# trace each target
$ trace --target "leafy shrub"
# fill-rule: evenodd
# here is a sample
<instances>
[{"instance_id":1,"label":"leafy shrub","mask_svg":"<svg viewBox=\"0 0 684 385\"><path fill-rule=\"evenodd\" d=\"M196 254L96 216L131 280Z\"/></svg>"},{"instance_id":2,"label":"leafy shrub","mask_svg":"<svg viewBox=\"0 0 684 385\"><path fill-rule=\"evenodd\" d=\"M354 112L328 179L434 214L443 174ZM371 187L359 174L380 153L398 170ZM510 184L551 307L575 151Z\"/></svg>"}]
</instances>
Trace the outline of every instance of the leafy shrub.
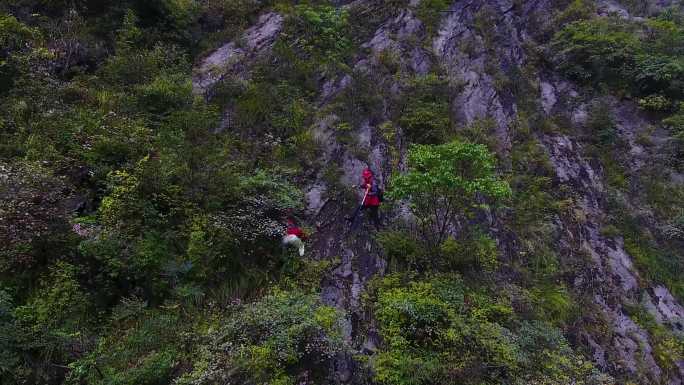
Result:
<instances>
[{"instance_id":1,"label":"leafy shrub","mask_svg":"<svg viewBox=\"0 0 684 385\"><path fill-rule=\"evenodd\" d=\"M669 97L680 98L684 95L679 87L684 83L684 58L680 57L668 57L663 55L651 54L644 54L637 57L636 66L631 75L637 90L638 94L648 95L650 93L657 93L661 92ZM669 104L669 103L661 101L661 104ZM663 96L664 101L668 100Z\"/></svg>"},{"instance_id":2,"label":"leafy shrub","mask_svg":"<svg viewBox=\"0 0 684 385\"><path fill-rule=\"evenodd\" d=\"M612 384L612 379L599 373L589 361L572 351L559 330L541 322L514 322L514 314L510 306L487 295L471 292L457 277L436 277L421 281L412 281L402 284L403 278L391 274L378 283L376 297L371 298L383 343L378 353L370 359L376 381L382 384L429 384L437 382L448 384L494 384L505 382L517 384L534 383L557 384Z\"/></svg>"},{"instance_id":3,"label":"leafy shrub","mask_svg":"<svg viewBox=\"0 0 684 385\"><path fill-rule=\"evenodd\" d=\"M451 120L449 110L449 89L445 80L433 74L411 78L404 91L406 96L400 106L398 124L404 131L405 136L411 143L428 144L442 144L450 131Z\"/></svg>"},{"instance_id":4,"label":"leafy shrub","mask_svg":"<svg viewBox=\"0 0 684 385\"><path fill-rule=\"evenodd\" d=\"M329 5L319 5L297 4L287 16L283 34L284 39L277 43L276 52L287 55L289 49L293 55L293 64L305 67L303 72L316 72L320 71L324 73L335 70L344 62L350 53L352 46L350 36L348 14L347 10Z\"/></svg>"},{"instance_id":5,"label":"leafy shrub","mask_svg":"<svg viewBox=\"0 0 684 385\"><path fill-rule=\"evenodd\" d=\"M20 321L29 326L34 332L51 331L59 334L68 335L77 331L84 326L87 315L88 299L77 281L77 268L73 265L63 262L57 262L50 270L49 276L42 281L40 290L29 300L28 304L19 307L14 311ZM59 327L64 331L56 331Z\"/></svg>"},{"instance_id":6,"label":"leafy shrub","mask_svg":"<svg viewBox=\"0 0 684 385\"><path fill-rule=\"evenodd\" d=\"M3 54L7 55L9 52L22 49L27 45L25 43L38 35L38 31L29 27L18 20L12 15L5 14L0 17L0 46L2 46Z\"/></svg>"},{"instance_id":7,"label":"leafy shrub","mask_svg":"<svg viewBox=\"0 0 684 385\"><path fill-rule=\"evenodd\" d=\"M418 241L405 232L393 230L386 230L381 232L377 235L376 239L382 248L388 261L391 265L414 268L421 257L422 251L418 245Z\"/></svg>"},{"instance_id":8,"label":"leafy shrub","mask_svg":"<svg viewBox=\"0 0 684 385\"><path fill-rule=\"evenodd\" d=\"M335 111L346 124L351 123L349 129L356 128L363 124L366 120L370 120L371 124L377 119L381 117L383 112L383 102L382 91L378 86L374 86L378 80L369 73L356 70L351 75L351 83L336 95L334 105L339 110Z\"/></svg>"},{"instance_id":9,"label":"leafy shrub","mask_svg":"<svg viewBox=\"0 0 684 385\"><path fill-rule=\"evenodd\" d=\"M684 68L682 52L672 48L681 46L684 41L684 30L678 25L666 19L648 19L644 22L631 22L615 17L601 17L570 23L556 34L551 46L555 52L554 60L559 68L575 79L597 83L605 83L619 90L638 96L661 95L670 100L680 100L683 96ZM662 109L662 101L657 104Z\"/></svg>"},{"instance_id":10,"label":"leafy shrub","mask_svg":"<svg viewBox=\"0 0 684 385\"><path fill-rule=\"evenodd\" d=\"M117 171L107 176L110 187L110 193L103 198L99 211L102 222L108 228L122 231L129 234L136 234L144 227L154 227L165 223L174 214L171 210L180 206L180 200L178 187L171 184L167 175L159 174L159 163L147 156L140 161L132 172L124 171Z\"/></svg>"},{"instance_id":11,"label":"leafy shrub","mask_svg":"<svg viewBox=\"0 0 684 385\"><path fill-rule=\"evenodd\" d=\"M164 75L158 76L150 83L139 86L137 92L137 101L140 110L148 112L154 116L159 116L163 117L174 111L190 106L192 102L192 86L190 81L186 75L178 74L173 75Z\"/></svg>"},{"instance_id":12,"label":"leafy shrub","mask_svg":"<svg viewBox=\"0 0 684 385\"><path fill-rule=\"evenodd\" d=\"M574 78L581 80L593 80L617 83L625 80L628 74L635 64L636 56L640 49L640 43L638 38L633 32L631 26L620 19L614 18L599 18L595 19L578 21L569 24L554 36L553 46L557 53L555 59L560 69L564 71Z\"/></svg>"},{"instance_id":13,"label":"leafy shrub","mask_svg":"<svg viewBox=\"0 0 684 385\"><path fill-rule=\"evenodd\" d=\"M444 102L418 102L410 107L410 109L403 114L398 123L401 127L405 128L408 139L414 143L433 144L442 142L450 123L448 115L448 103Z\"/></svg>"},{"instance_id":14,"label":"leafy shrub","mask_svg":"<svg viewBox=\"0 0 684 385\"><path fill-rule=\"evenodd\" d=\"M124 300L113 310L109 326L98 340L93 350L70 365L70 371L66 384L77 384L85 382L92 384L153 385L169 383L172 377L173 371L184 357L181 347L188 325L175 310L156 310L148 308L145 303L137 299L133 298Z\"/></svg>"},{"instance_id":15,"label":"leafy shrub","mask_svg":"<svg viewBox=\"0 0 684 385\"><path fill-rule=\"evenodd\" d=\"M179 383L211 384L221 379L244 384L260 384L265 383L294 384L298 376L305 375L316 384L328 379L331 360L343 350L339 320L340 315L335 309L321 305L315 295L306 295L295 292L275 291L256 302L235 307L220 329L212 334L211 348L206 352L208 364L204 367L199 366L194 372L184 377Z\"/></svg>"},{"instance_id":16,"label":"leafy shrub","mask_svg":"<svg viewBox=\"0 0 684 385\"><path fill-rule=\"evenodd\" d=\"M16 324L14 314L14 305L11 296L2 288L0 288L0 384L7 385L18 383L27 370L21 368L22 360L21 343L22 335Z\"/></svg>"},{"instance_id":17,"label":"leafy shrub","mask_svg":"<svg viewBox=\"0 0 684 385\"><path fill-rule=\"evenodd\" d=\"M574 314L576 310L575 304L568 290L563 285L543 285L532 289L532 297L535 303L540 319L543 319L552 324L562 326L567 323Z\"/></svg>"},{"instance_id":18,"label":"leafy shrub","mask_svg":"<svg viewBox=\"0 0 684 385\"><path fill-rule=\"evenodd\" d=\"M597 101L590 106L590 108L586 125L589 130L593 141L599 145L608 147L614 144L617 137L615 124L611 108L607 102L603 101Z\"/></svg>"},{"instance_id":19,"label":"leafy shrub","mask_svg":"<svg viewBox=\"0 0 684 385\"><path fill-rule=\"evenodd\" d=\"M474 231L462 239L447 238L440 246L440 254L444 259L443 264L452 269L463 271L473 267L479 267L486 271L491 271L495 269L497 265L498 249L495 240L484 234Z\"/></svg>"},{"instance_id":20,"label":"leafy shrub","mask_svg":"<svg viewBox=\"0 0 684 385\"><path fill-rule=\"evenodd\" d=\"M521 237L531 237L527 231L540 227L541 223L551 221L558 210L557 198L553 195L554 188L552 183L555 172L547 154L541 143L536 139L523 135L518 134L512 150L511 157L513 171L510 176L510 183L513 190L512 207L514 211L512 218L516 233L525 234Z\"/></svg>"},{"instance_id":21,"label":"leafy shrub","mask_svg":"<svg viewBox=\"0 0 684 385\"><path fill-rule=\"evenodd\" d=\"M137 16L133 11L129 10L124 17L121 28L117 31L116 48L116 54L109 57L100 70L103 78L113 84L125 86L153 81L154 77L162 72L171 73L176 72L181 69L189 69L189 64L184 56L176 46L157 43L150 48L145 45L143 40L145 36L144 30L139 27L140 22Z\"/></svg>"},{"instance_id":22,"label":"leafy shrub","mask_svg":"<svg viewBox=\"0 0 684 385\"><path fill-rule=\"evenodd\" d=\"M221 42L230 41L241 30L247 27L254 18L257 13L264 5L268 5L269 1L253 0L213 0L202 3L200 19L203 20L202 28L210 33L207 39L210 42Z\"/></svg>"},{"instance_id":23,"label":"leafy shrub","mask_svg":"<svg viewBox=\"0 0 684 385\"><path fill-rule=\"evenodd\" d=\"M646 110L655 111L666 111L672 108L671 103L668 99L661 95L649 95L645 97L638 100L638 102L640 107Z\"/></svg>"},{"instance_id":24,"label":"leafy shrub","mask_svg":"<svg viewBox=\"0 0 684 385\"><path fill-rule=\"evenodd\" d=\"M64 123L64 127L76 133L80 130L88 132L89 136L85 140L89 142L90 146L80 146L74 149L73 156L88 164L93 175L92 179L97 183L105 183L108 174L120 169L126 169L134 166L136 162L148 154L150 141L153 135L152 131L141 119L132 120L124 118L120 118L115 115L80 111L74 116L67 116Z\"/></svg>"},{"instance_id":25,"label":"leafy shrub","mask_svg":"<svg viewBox=\"0 0 684 385\"><path fill-rule=\"evenodd\" d=\"M29 51L34 40L40 36L38 30L30 27L17 20L15 17L7 14L2 14L0 17L0 95L10 90L14 82L14 78L22 68L23 62L21 55Z\"/></svg>"},{"instance_id":26,"label":"leafy shrub","mask_svg":"<svg viewBox=\"0 0 684 385\"><path fill-rule=\"evenodd\" d=\"M21 349L39 359L32 361L38 366L32 375L59 378L63 375L62 367L71 361L83 349L91 327L91 311L90 298L78 281L78 270L76 266L65 262L58 262L51 266L49 272L41 281L38 290L31 296L26 304L14 308L14 315L21 334Z\"/></svg>"},{"instance_id":27,"label":"leafy shrub","mask_svg":"<svg viewBox=\"0 0 684 385\"><path fill-rule=\"evenodd\" d=\"M495 133L496 127L496 120L489 118L479 119L466 126L459 129L459 137L462 137L471 142L486 145L493 152L497 147L497 141Z\"/></svg>"},{"instance_id":28,"label":"leafy shrub","mask_svg":"<svg viewBox=\"0 0 684 385\"><path fill-rule=\"evenodd\" d=\"M588 360L572 350L559 329L555 329L547 323L539 321L521 323L518 341L522 352L520 365L527 368L528 373L523 374L517 383L528 383L551 384L558 385L572 383L591 385L610 385L616 383L610 376L602 373Z\"/></svg>"},{"instance_id":29,"label":"leafy shrub","mask_svg":"<svg viewBox=\"0 0 684 385\"><path fill-rule=\"evenodd\" d=\"M282 287L292 290L300 290L306 293L319 293L323 279L327 278L331 275L331 271L340 264L340 258L328 259L319 261L311 259L303 259L297 255L293 256L289 256L293 269L285 274L282 280Z\"/></svg>"},{"instance_id":30,"label":"leafy shrub","mask_svg":"<svg viewBox=\"0 0 684 385\"><path fill-rule=\"evenodd\" d=\"M192 1L176 0L156 0L154 1L141 3L137 2L132 2L131 7L140 18L140 23L145 29L145 34L143 37L146 43L154 42L160 40L180 45L189 46L193 41L191 25L196 19L198 14L199 8L197 3Z\"/></svg>"},{"instance_id":31,"label":"leafy shrub","mask_svg":"<svg viewBox=\"0 0 684 385\"><path fill-rule=\"evenodd\" d=\"M397 199L409 199L412 213L416 216L421 235L431 251L437 249L447 237L450 225L458 218L466 217L476 209L485 206L478 203L479 196L488 196L495 202L510 196L511 190L507 183L499 179L494 173L495 159L485 146L455 141L450 143L435 146L427 145L414 145L409 151L408 160L409 172L392 178L388 196Z\"/></svg>"},{"instance_id":32,"label":"leafy shrub","mask_svg":"<svg viewBox=\"0 0 684 385\"><path fill-rule=\"evenodd\" d=\"M274 85L265 81L260 81L249 84L245 90L239 97L236 105L237 123L244 132L253 135L268 135L275 136L276 140L281 140L302 132L309 125L311 106L301 89L287 82L282 81Z\"/></svg>"},{"instance_id":33,"label":"leafy shrub","mask_svg":"<svg viewBox=\"0 0 684 385\"><path fill-rule=\"evenodd\" d=\"M594 1L590 0L573 0L566 8L555 17L555 21L557 25L561 25L580 20L588 19L595 15L596 11L596 5Z\"/></svg>"}]
</instances>

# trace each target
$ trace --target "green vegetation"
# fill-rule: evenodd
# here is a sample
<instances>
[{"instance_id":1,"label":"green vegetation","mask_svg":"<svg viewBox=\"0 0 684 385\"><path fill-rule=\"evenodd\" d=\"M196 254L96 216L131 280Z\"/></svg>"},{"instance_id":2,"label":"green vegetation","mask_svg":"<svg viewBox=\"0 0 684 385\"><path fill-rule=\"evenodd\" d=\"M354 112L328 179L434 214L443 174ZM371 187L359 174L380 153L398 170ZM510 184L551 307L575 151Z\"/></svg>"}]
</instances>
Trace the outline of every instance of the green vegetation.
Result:
<instances>
[{"instance_id":1,"label":"green vegetation","mask_svg":"<svg viewBox=\"0 0 684 385\"><path fill-rule=\"evenodd\" d=\"M598 86L634 99L642 109L662 119L662 123L670 132L671 137L663 148L663 156L634 174L626 167L625 156L627 146L617 135L611 106L602 101L591 104L586 129L593 146L589 152L601 162L609 186L615 196L611 221L615 235L624 237L626 250L633 258L646 283L664 284L679 298L683 298L681 274L682 268L681 245L677 240L677 222L681 214L682 187L663 179L662 169L681 170L682 141L680 132L681 104L683 99L684 69L684 34L681 11L673 8L658 15L639 20L627 21L617 17L583 17L568 24L556 34L551 44L555 53L554 64L572 78L589 85ZM651 209L661 225L656 229L644 230L647 220L631 213L620 197L626 191L639 198L638 205ZM632 11L644 13L649 10L633 2L625 2ZM638 143L647 147L652 143L646 133L637 138Z\"/></svg>"},{"instance_id":2,"label":"green vegetation","mask_svg":"<svg viewBox=\"0 0 684 385\"><path fill-rule=\"evenodd\" d=\"M312 6L303 4L295 6L295 11L288 28L285 32L289 39L294 39L294 49L301 58L315 61L328 66L343 63L350 53L351 45L348 35L349 22L347 11L326 5Z\"/></svg>"},{"instance_id":3,"label":"green vegetation","mask_svg":"<svg viewBox=\"0 0 684 385\"><path fill-rule=\"evenodd\" d=\"M631 318L640 326L649 332L651 336L651 342L654 347L654 356L660 367L669 372L674 372L676 369L675 364L679 361L684 358L684 343L681 338L663 325L657 322L651 314L642 305L638 305L627 308Z\"/></svg>"},{"instance_id":4,"label":"green vegetation","mask_svg":"<svg viewBox=\"0 0 684 385\"><path fill-rule=\"evenodd\" d=\"M436 144L443 143L450 133L451 124L448 99L449 89L445 80L434 74L430 74L410 79L404 91L406 96L400 108L400 115L397 123L402 128L407 139L412 143L429 144Z\"/></svg>"},{"instance_id":5,"label":"green vegetation","mask_svg":"<svg viewBox=\"0 0 684 385\"><path fill-rule=\"evenodd\" d=\"M233 304L225 310L212 310L185 314L177 307L151 309L139 300L124 301L113 312L108 334L102 338L91 353L72 364L67 383L116 384L154 384L171 382L175 378L174 371L181 365L189 365L194 369L175 379L178 384L212 384L220 378L247 384L273 383L293 385L297 375L307 369L314 368L310 375L313 380L324 379L330 359L343 349L336 310L320 305L314 296L293 292L274 291L252 304Z\"/></svg>"},{"instance_id":6,"label":"green vegetation","mask_svg":"<svg viewBox=\"0 0 684 385\"><path fill-rule=\"evenodd\" d=\"M427 56L452 1L371 0L351 2L256 0L14 0L0 0L0 384L79 385L235 384L304 385L338 383L350 370L353 383L404 384L613 384L589 362L583 333L611 337L583 287L594 283L583 254L561 252L577 245L560 245L562 231L581 236L586 216L572 186L559 181L544 147L549 137L562 131L588 150L589 162L600 161L612 202L601 235L623 241L645 285L662 284L683 300L684 188L663 180L658 171L682 171L684 132L683 18L675 9L652 15L635 1L624 2L647 17L629 20L596 16L594 0L555 1L560 10L544 30L520 36L530 60L509 62L501 49L500 13L485 1L464 24L472 33L455 46L482 63L506 112L519 117L509 125L510 144L499 135L501 122L490 116L468 123L454 120L455 96L471 80L454 77L435 54L424 74L414 74L413 49ZM210 52L232 40L234 48L245 48L244 32L266 12L278 12L284 23L271 48L238 63L205 95L193 90L193 70ZM346 232L345 209L358 202L347 177L365 161L388 185L382 208L383 229L375 233ZM555 69L596 92L583 127L575 127L567 115L545 116L539 103L539 81ZM612 98L601 96L608 92L629 98L663 126L638 132L637 142L663 153L635 176L625 166L627 143L620 139ZM680 338L636 306L628 314L649 333L657 364L674 376L684 352ZM310 239L304 259L280 247L286 216L299 218ZM319 214L305 210L305 189L324 185L321 193ZM376 255L386 258L389 274L366 281L367 274L382 266ZM639 217L627 200L642 201L654 218ZM528 11L517 0L507 12L515 19Z\"/></svg>"},{"instance_id":7,"label":"green vegetation","mask_svg":"<svg viewBox=\"0 0 684 385\"><path fill-rule=\"evenodd\" d=\"M652 233L643 231L638 218L627 214L618 207L613 208L616 213L622 212L614 218L620 233L624 237L625 249L634 259L635 264L649 282L663 284L668 287L674 296L680 299L684 298L684 283L681 279L681 275L684 270L684 261L674 247L664 247Z\"/></svg>"},{"instance_id":8,"label":"green vegetation","mask_svg":"<svg viewBox=\"0 0 684 385\"><path fill-rule=\"evenodd\" d=\"M283 6L286 16L284 30L277 40L273 51L279 59L275 72L278 78L287 80L294 84L311 92L317 92L321 76L331 76L337 71L347 69L345 63L351 55L353 50L348 12L328 5L318 5L300 4L293 7Z\"/></svg>"},{"instance_id":9,"label":"green vegetation","mask_svg":"<svg viewBox=\"0 0 684 385\"><path fill-rule=\"evenodd\" d=\"M411 210L417 220L418 232L429 253L435 253L439 247L447 254L455 253L459 246L443 243L448 241L451 230L456 221L466 219L473 215L475 209L483 209L489 207L479 198L486 197L495 202L510 196L511 190L508 184L497 178L494 171L495 159L485 146L455 141L440 145L414 145L409 151L408 163L409 171L392 179L388 197L395 199L408 199L411 205ZM492 262L491 252L481 250L485 254L479 259L483 265L490 266ZM476 243L481 245L486 249L491 249L486 240L480 236L476 236Z\"/></svg>"},{"instance_id":10,"label":"green vegetation","mask_svg":"<svg viewBox=\"0 0 684 385\"><path fill-rule=\"evenodd\" d=\"M594 84L604 83L620 92L640 98L640 104L645 108L657 111L670 111L683 99L684 69L684 29L681 22L681 15L673 13L665 13L658 17L647 19L642 22L632 22L614 17L602 17L576 21L565 26L554 38L552 46L556 53L555 60L558 67L572 78Z\"/></svg>"},{"instance_id":11,"label":"green vegetation","mask_svg":"<svg viewBox=\"0 0 684 385\"><path fill-rule=\"evenodd\" d=\"M467 286L456 276L437 276L415 281L401 275L390 275L376 282L376 289L368 299L378 320L379 331L385 342L383 348L371 361L375 374L375 380L382 384L428 384L436 382L450 384L497 384L511 380L516 384L542 383L547 384L611 384L613 380L600 374L589 362L573 351L558 330L543 322L519 318L511 306L509 297L497 295L493 292L478 292Z\"/></svg>"},{"instance_id":12,"label":"green vegetation","mask_svg":"<svg viewBox=\"0 0 684 385\"><path fill-rule=\"evenodd\" d=\"M442 12L447 11L450 5L450 2L446 0L423 0L418 3L416 10L416 14L426 27L428 35L433 35L437 32L442 15Z\"/></svg>"},{"instance_id":13,"label":"green vegetation","mask_svg":"<svg viewBox=\"0 0 684 385\"><path fill-rule=\"evenodd\" d=\"M75 45L97 39L114 53L98 58L95 51L62 52L48 47L42 36L54 33L50 23L35 22L35 29L8 15L1 16L2 74L14 80L0 91L2 149L0 191L2 214L0 268L2 283L2 329L8 331L2 350L1 378L11 382L58 383L67 378L74 383L167 383L190 363L190 351L200 341L177 339L176 331L201 336L197 318L209 302L225 297L247 297L284 272L279 243L282 213L301 208L302 194L283 165L306 161L287 147L304 145L308 116L308 97L300 88L281 83L267 88L267 80L255 81L238 99L238 122L245 128L226 135L215 134L221 110L192 95L190 55L196 53L188 24L206 10L193 2L158 2L147 8L141 6L89 8L98 16L70 10L84 25L70 38ZM274 150L281 164L270 157L254 166L252 148L241 141L250 131L260 129L289 141ZM108 31L110 38L97 34L98 17L118 19L120 24ZM264 95L274 97L267 112L258 109ZM51 71L54 62L64 59L64 67ZM55 20L63 16L59 8L53 9ZM28 0L20 7L39 7Z\"/></svg>"},{"instance_id":14,"label":"green vegetation","mask_svg":"<svg viewBox=\"0 0 684 385\"><path fill-rule=\"evenodd\" d=\"M263 383L294 384L299 374L306 372L312 381L321 381L326 379L331 361L343 348L338 312L333 308L321 306L315 295L290 294L283 292L276 292L266 296L256 303L235 309L234 317L212 334L212 339L209 350L200 359L207 360L206 364L194 365L198 369L181 379L180 383L192 383L211 384L220 379L229 378L240 383Z\"/></svg>"},{"instance_id":15,"label":"green vegetation","mask_svg":"<svg viewBox=\"0 0 684 385\"><path fill-rule=\"evenodd\" d=\"M553 47L557 52L556 59L559 67L572 77L596 84L601 82L618 91L636 98L643 109L671 116L664 119L663 123L672 130L672 141L665 147L664 166L681 169L682 144L679 132L680 103L684 96L681 92L683 83L684 55L680 48L684 34L680 14L671 11L641 22L628 22L614 18L597 18L578 21L568 25L554 37ZM588 124L595 144L602 148L598 153L612 187L624 190L628 187L628 180L619 163L623 152L623 145L617 142L609 110L605 105L597 104L592 107ZM633 236L628 236L627 246L639 262L637 263L650 279L667 283L672 289L679 280L664 272L671 270L670 260L678 261L677 251L653 252L644 251L644 242L636 242ZM655 178L638 178L647 185L645 202L654 208L666 222L672 222L679 210L672 206L673 198L681 195L676 187L664 185ZM638 233L630 230L625 230L629 235ZM663 253L668 256L654 257Z\"/></svg>"},{"instance_id":16,"label":"green vegetation","mask_svg":"<svg viewBox=\"0 0 684 385\"><path fill-rule=\"evenodd\" d=\"M681 102L678 107L677 113L668 118L663 121L666 126L670 129L673 138L668 148L668 156L667 163L680 172L684 171L684 102Z\"/></svg>"}]
</instances>

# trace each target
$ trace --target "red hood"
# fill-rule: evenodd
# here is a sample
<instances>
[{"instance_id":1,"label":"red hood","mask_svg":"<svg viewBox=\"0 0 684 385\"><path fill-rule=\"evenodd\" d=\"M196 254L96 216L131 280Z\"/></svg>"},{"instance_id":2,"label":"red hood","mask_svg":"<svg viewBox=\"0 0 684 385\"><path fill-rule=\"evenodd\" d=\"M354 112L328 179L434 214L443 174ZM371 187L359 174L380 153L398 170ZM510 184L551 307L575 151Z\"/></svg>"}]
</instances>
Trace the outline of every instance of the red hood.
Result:
<instances>
[{"instance_id":1,"label":"red hood","mask_svg":"<svg viewBox=\"0 0 684 385\"><path fill-rule=\"evenodd\" d=\"M365 180L369 180L373 177L373 173L368 169L365 169L362 174L363 179Z\"/></svg>"}]
</instances>

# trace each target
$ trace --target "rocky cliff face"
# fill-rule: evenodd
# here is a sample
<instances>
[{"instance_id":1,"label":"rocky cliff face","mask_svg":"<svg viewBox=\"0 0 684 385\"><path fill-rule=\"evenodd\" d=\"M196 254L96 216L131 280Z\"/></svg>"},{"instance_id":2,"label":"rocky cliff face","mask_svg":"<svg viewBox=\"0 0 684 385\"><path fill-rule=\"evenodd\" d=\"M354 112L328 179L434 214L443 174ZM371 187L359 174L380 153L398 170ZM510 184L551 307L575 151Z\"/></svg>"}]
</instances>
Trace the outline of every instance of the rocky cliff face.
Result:
<instances>
[{"instance_id":1,"label":"rocky cliff face","mask_svg":"<svg viewBox=\"0 0 684 385\"><path fill-rule=\"evenodd\" d=\"M583 305L581 321L573 331L575 343L586 350L601 370L641 383L683 384L684 361L668 369L659 365L651 334L628 316L628 308L641 305L662 325L680 336L684 331L684 309L664 285L654 285L642 277L621 236L603 231L614 198L606 185L607 173L603 166L588 156L584 131L591 106L601 101L614 115L617 136L626 143L629 151L621 156L632 174L649 167L666 142L666 135L656 129L659 123L631 102L593 92L572 83L539 62L544 53L540 43L550 31L558 5L553 0L517 1L507 0L485 1L454 1L441 15L438 26L429 28L416 16L414 7L404 8L381 23L356 56L350 73L330 76L319 90L314 136L322 151L322 164L336 164L340 171L333 181L321 170L312 177L307 188L308 220L316 226L312 259L340 259L336 270L322 282L323 301L346 311L346 339L359 351L372 351L378 343L371 318L361 308L361 295L368 280L386 271L387 262L367 229L350 232L344 216L353 210L354 200L339 189L355 183L363 167L373 167L381 183L405 167L406 141L401 127L392 127L392 136L382 124L390 119L389 111L402 89L397 77L381 68L389 56L403 73L423 75L437 68L446 77L453 92L449 99L450 113L457 126L464 127L485 119L492 124L489 133L502 160L502 172L509 170L520 114L534 112L544 119L563 117L563 130L533 130L534 139L542 146L555 176L554 185L570 192L564 212L553 219L554 247L573 293L591 300ZM211 98L213 86L226 76L249 78L250 65L256 57L267 55L282 29L282 16L269 12L245 32L240 42L229 42L197 64L194 91ZM360 124L352 130L355 146L341 145L335 131L340 118L329 106L334 97L353 85L353 76L360 74L383 91L380 111L359 118ZM503 216L491 215L486 220L499 242L502 260L515 260L523 248L521 237L506 225ZM645 231L658 226L651 213L641 207L638 199L628 193L617 197L626 209L638 211ZM598 14L637 18L616 1L599 1ZM338 361L337 376L343 383L354 378L353 362L342 357ZM407 215L400 205L383 213L386 223ZM645 12L656 12L676 1L649 1ZM522 72L526 75L524 87L501 79ZM649 147L640 143L644 135L652 138ZM677 173L662 178L682 179ZM507 271L500 271L501 279L508 279ZM340 7L364 3L360 0Z\"/></svg>"}]
</instances>

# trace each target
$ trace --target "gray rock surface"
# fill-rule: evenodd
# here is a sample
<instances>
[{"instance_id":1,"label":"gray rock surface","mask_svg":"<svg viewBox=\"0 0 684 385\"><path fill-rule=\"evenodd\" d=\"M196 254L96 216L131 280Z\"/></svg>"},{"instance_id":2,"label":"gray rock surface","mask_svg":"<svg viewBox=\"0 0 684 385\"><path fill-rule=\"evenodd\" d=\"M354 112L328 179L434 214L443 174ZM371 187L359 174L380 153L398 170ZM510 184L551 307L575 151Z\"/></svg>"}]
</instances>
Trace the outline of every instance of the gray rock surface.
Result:
<instances>
[{"instance_id":1,"label":"gray rock surface","mask_svg":"<svg viewBox=\"0 0 684 385\"><path fill-rule=\"evenodd\" d=\"M244 33L239 42L229 42L213 52L201 61L194 71L193 82L193 91L198 94L205 94L227 74L241 73L248 67L250 62L271 47L282 27L283 19L278 13L270 12L260 16L258 22Z\"/></svg>"}]
</instances>

